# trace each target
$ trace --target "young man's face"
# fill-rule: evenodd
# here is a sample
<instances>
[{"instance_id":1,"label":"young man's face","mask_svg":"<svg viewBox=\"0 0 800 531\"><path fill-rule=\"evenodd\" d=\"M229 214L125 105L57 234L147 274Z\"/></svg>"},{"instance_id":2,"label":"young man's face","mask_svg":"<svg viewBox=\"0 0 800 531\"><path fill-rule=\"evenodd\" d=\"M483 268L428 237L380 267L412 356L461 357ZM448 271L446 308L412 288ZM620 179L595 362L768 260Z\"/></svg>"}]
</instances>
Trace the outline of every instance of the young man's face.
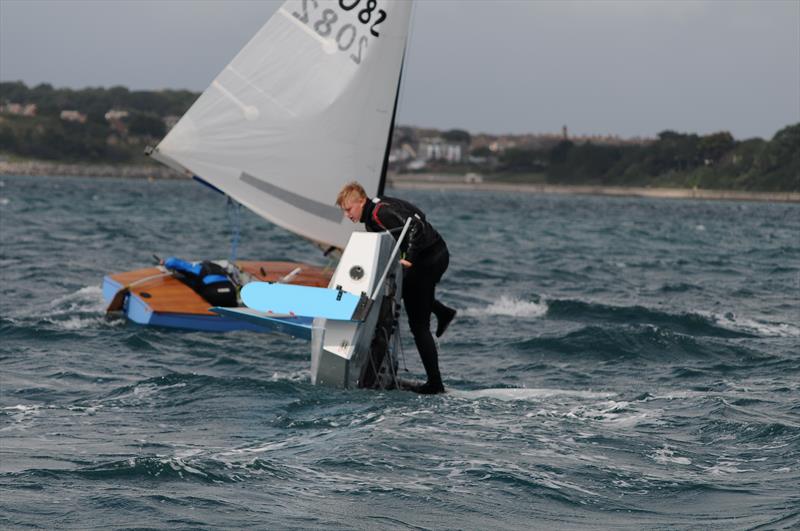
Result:
<instances>
[{"instance_id":1,"label":"young man's face","mask_svg":"<svg viewBox=\"0 0 800 531\"><path fill-rule=\"evenodd\" d=\"M342 209L346 216L354 223L360 222L364 206L366 202L366 198L347 198L342 204Z\"/></svg>"}]
</instances>

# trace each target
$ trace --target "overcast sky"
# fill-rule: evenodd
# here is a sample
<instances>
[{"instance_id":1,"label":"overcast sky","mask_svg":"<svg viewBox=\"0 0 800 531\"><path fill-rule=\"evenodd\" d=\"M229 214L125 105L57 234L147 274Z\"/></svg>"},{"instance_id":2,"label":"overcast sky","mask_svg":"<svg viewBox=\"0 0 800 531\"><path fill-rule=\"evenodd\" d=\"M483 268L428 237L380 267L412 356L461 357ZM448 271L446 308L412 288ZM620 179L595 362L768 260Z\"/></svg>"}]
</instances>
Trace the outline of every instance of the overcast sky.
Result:
<instances>
[{"instance_id":1,"label":"overcast sky","mask_svg":"<svg viewBox=\"0 0 800 531\"><path fill-rule=\"evenodd\" d=\"M415 7L398 119L403 124L494 133L558 132L565 123L572 133L652 136L665 129L703 134L728 129L736 138L769 137L788 124L800 122L800 0L739 1L735 0L667 1L418 0ZM135 89L185 88L201 92L278 7L280 2L260 0L113 0L0 0L0 81L21 80L31 86L45 81L57 87L74 87L123 85Z\"/></svg>"}]
</instances>

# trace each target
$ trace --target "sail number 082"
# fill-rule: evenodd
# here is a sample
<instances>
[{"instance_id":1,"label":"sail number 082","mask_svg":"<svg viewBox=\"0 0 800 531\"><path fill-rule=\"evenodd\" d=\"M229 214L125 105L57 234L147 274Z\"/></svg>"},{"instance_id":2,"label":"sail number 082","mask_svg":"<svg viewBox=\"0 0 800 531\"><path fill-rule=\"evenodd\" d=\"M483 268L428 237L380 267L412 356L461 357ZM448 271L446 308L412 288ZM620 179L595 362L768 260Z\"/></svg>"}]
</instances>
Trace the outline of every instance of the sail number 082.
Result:
<instances>
[{"instance_id":1,"label":"sail number 082","mask_svg":"<svg viewBox=\"0 0 800 531\"><path fill-rule=\"evenodd\" d=\"M377 0L366 0L365 7L364 9L358 11L358 19L363 24L368 24L370 21L373 13L377 7ZM377 18L370 28L371 35L378 37L379 35L375 27L386 19L386 12L382 9L378 11ZM339 0L339 6L346 11L350 11L358 7L362 0Z\"/></svg>"},{"instance_id":2,"label":"sail number 082","mask_svg":"<svg viewBox=\"0 0 800 531\"><path fill-rule=\"evenodd\" d=\"M302 13L294 11L293 16L305 24L312 26L316 33L323 37L329 37L333 32L333 25L338 21L339 17L333 9L327 8L322 11L320 19L311 24L308 9L309 1L315 10L319 7L317 0L302 0ZM340 27L335 37L338 48L342 51L348 50L356 40L357 32L356 27L349 23ZM377 0L366 0L363 8L357 12L357 17L360 22L365 25L369 24L377 7ZM349 56L357 64L361 64L363 49L367 46L368 40L365 35L358 39L358 53ZM375 19L370 27L370 32L373 36L378 37L377 26L385 20L387 16L385 10L379 9ZM345 11L351 11L359 6L362 0L339 0L339 7Z\"/></svg>"}]
</instances>

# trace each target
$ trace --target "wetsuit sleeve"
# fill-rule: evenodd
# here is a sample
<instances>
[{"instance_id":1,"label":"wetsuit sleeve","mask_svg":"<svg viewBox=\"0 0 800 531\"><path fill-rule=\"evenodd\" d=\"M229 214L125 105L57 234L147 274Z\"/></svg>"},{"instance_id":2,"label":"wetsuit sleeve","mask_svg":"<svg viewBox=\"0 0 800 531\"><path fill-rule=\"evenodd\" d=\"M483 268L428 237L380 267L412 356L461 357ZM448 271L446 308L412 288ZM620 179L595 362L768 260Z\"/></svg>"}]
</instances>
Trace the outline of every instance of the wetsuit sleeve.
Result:
<instances>
[{"instance_id":1,"label":"wetsuit sleeve","mask_svg":"<svg viewBox=\"0 0 800 531\"><path fill-rule=\"evenodd\" d=\"M406 253L406 259L413 264L422 247L424 228L424 219L415 212L404 208L400 205L384 203L376 212L379 224L387 230L391 232L395 239L399 238L406 221L410 216L412 220L404 242L401 246L401 250Z\"/></svg>"},{"instance_id":2,"label":"wetsuit sleeve","mask_svg":"<svg viewBox=\"0 0 800 531\"><path fill-rule=\"evenodd\" d=\"M415 215L411 215L412 221L407 236L406 259L413 264L415 263L421 250L421 246L423 239L424 223L422 219Z\"/></svg>"}]
</instances>

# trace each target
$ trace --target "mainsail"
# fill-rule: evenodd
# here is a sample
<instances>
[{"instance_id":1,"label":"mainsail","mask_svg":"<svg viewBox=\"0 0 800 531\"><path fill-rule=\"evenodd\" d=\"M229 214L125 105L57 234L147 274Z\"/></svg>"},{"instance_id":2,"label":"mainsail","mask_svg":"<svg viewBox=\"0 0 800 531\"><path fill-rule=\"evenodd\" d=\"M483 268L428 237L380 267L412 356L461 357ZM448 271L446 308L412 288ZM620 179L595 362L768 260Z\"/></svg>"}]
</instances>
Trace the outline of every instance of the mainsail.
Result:
<instances>
[{"instance_id":1,"label":"mainsail","mask_svg":"<svg viewBox=\"0 0 800 531\"><path fill-rule=\"evenodd\" d=\"M354 227L333 203L342 184L358 179L370 194L380 193L381 175L396 100L411 11L411 0L287 0L226 68L222 71L152 153L154 158L192 173L266 219L301 236L327 246L344 247Z\"/></svg>"}]
</instances>

